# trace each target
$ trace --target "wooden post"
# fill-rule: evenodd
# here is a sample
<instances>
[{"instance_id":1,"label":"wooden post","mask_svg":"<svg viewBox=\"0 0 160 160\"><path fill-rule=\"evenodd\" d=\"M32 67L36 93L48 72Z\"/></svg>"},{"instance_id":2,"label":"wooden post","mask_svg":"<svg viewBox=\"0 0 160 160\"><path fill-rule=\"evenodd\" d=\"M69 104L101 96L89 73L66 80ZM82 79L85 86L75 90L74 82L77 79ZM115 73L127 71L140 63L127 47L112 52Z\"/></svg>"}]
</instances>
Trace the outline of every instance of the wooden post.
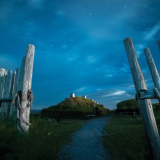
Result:
<instances>
[{"instance_id":1,"label":"wooden post","mask_svg":"<svg viewBox=\"0 0 160 160\"><path fill-rule=\"evenodd\" d=\"M8 98L10 94L11 82L12 76L12 72L13 71L9 70L7 75L5 76L5 80L4 93L3 98ZM3 102L1 108L1 115L4 116L8 116L9 111L10 107L10 102Z\"/></svg>"},{"instance_id":2,"label":"wooden post","mask_svg":"<svg viewBox=\"0 0 160 160\"><path fill-rule=\"evenodd\" d=\"M20 73L18 83L17 91L21 90L22 88L24 75L23 77L24 74L24 72L25 64L26 57L25 55L22 59Z\"/></svg>"},{"instance_id":3,"label":"wooden post","mask_svg":"<svg viewBox=\"0 0 160 160\"><path fill-rule=\"evenodd\" d=\"M17 93L18 89L18 79L19 73L19 69L17 67L16 71L15 84L13 92L13 96Z\"/></svg>"},{"instance_id":4,"label":"wooden post","mask_svg":"<svg viewBox=\"0 0 160 160\"><path fill-rule=\"evenodd\" d=\"M138 97L138 99L140 110L141 115L145 132L146 141L149 154L149 159L155 160L159 160L160 158L160 142L159 135L155 119L152 106L150 99L139 99ZM141 90L147 90L147 87L141 70L139 64L136 54L131 38L125 38L123 42L124 42L124 44L128 59L131 70L132 75L133 79L137 94Z\"/></svg>"},{"instance_id":5,"label":"wooden post","mask_svg":"<svg viewBox=\"0 0 160 160\"><path fill-rule=\"evenodd\" d=\"M27 94L29 89L31 89L32 78L33 68L34 54L35 50L35 46L30 44L29 44L27 48L27 51L25 59L24 68L21 68L21 70L23 70L21 75L19 76L23 76L19 78L21 78L23 83L22 82L22 86L20 82L19 86L20 84L19 88L22 92L22 102L21 100L22 111L21 116L24 121L22 121L20 119L20 128L22 133L29 133L29 125L23 122L25 121L25 122L29 123L30 111L30 107L28 105ZM24 70L24 75L23 73Z\"/></svg>"},{"instance_id":6,"label":"wooden post","mask_svg":"<svg viewBox=\"0 0 160 160\"><path fill-rule=\"evenodd\" d=\"M5 75L5 69L1 68L0 68L0 98L4 97L3 96L4 89ZM0 112L1 114L1 110L2 102L0 102Z\"/></svg>"},{"instance_id":7,"label":"wooden post","mask_svg":"<svg viewBox=\"0 0 160 160\"><path fill-rule=\"evenodd\" d=\"M17 84L18 80L18 70L19 72L18 68L14 73L12 79L11 87L10 92L10 97L14 97L17 92L17 86L18 82ZM16 109L14 105L13 104L12 102L10 105L10 110L8 114L9 114L9 117L13 119L14 122L16 119Z\"/></svg>"},{"instance_id":8,"label":"wooden post","mask_svg":"<svg viewBox=\"0 0 160 160\"><path fill-rule=\"evenodd\" d=\"M12 97L13 95L13 93L15 85L16 71L13 73L11 84L10 92L9 97Z\"/></svg>"},{"instance_id":9,"label":"wooden post","mask_svg":"<svg viewBox=\"0 0 160 160\"><path fill-rule=\"evenodd\" d=\"M4 97L3 96L4 88L4 81L5 73L5 69L1 68L0 69L0 98Z\"/></svg>"},{"instance_id":10,"label":"wooden post","mask_svg":"<svg viewBox=\"0 0 160 160\"><path fill-rule=\"evenodd\" d=\"M155 64L153 58L149 49L150 48L145 48L144 51L147 61L149 67L152 77L153 83L154 81L154 86L158 89L160 89L160 80L159 73L158 72Z\"/></svg>"}]
</instances>

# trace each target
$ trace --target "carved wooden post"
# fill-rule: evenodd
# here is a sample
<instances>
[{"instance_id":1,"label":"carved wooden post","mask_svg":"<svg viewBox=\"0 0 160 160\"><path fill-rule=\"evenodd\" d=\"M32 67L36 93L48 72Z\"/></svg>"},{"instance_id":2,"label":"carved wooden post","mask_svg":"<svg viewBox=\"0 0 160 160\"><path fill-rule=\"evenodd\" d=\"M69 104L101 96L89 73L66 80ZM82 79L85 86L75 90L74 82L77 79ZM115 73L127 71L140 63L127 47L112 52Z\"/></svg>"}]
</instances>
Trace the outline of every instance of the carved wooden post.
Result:
<instances>
[{"instance_id":1,"label":"carved wooden post","mask_svg":"<svg viewBox=\"0 0 160 160\"><path fill-rule=\"evenodd\" d=\"M159 135L155 119L152 107L152 103L151 103L150 99L139 99L138 97L138 99L140 110L141 115L145 132L146 139L147 143L147 147L149 152L149 158L153 160L159 160L160 158L160 142ZM131 38L125 38L124 40L124 44L126 51L129 63L130 66L133 79L137 94L141 90L147 90L147 87L141 70L139 64L136 54Z\"/></svg>"},{"instance_id":2,"label":"carved wooden post","mask_svg":"<svg viewBox=\"0 0 160 160\"><path fill-rule=\"evenodd\" d=\"M29 123L30 111L30 107L28 105L27 94L29 89L31 89L32 77L33 67L34 55L35 49L34 45L29 44L27 48L27 51L25 59L24 68L24 70L23 69L22 67L21 70L22 68L22 73L24 72L24 74L23 74L20 75L22 79L22 86L20 82L19 84L19 88L22 92L22 99L21 104L22 108L21 117L23 120L23 121L21 119L20 121L20 128L22 133L28 133L29 131L29 125L23 122L26 121L25 122Z\"/></svg>"}]
</instances>

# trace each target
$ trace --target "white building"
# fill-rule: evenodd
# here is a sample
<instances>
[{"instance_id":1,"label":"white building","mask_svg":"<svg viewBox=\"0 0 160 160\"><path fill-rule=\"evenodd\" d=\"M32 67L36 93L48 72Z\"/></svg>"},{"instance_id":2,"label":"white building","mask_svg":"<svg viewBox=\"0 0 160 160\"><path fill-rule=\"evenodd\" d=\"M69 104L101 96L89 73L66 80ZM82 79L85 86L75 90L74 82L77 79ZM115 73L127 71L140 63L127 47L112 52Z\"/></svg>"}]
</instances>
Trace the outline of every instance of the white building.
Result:
<instances>
[{"instance_id":1,"label":"white building","mask_svg":"<svg viewBox=\"0 0 160 160\"><path fill-rule=\"evenodd\" d=\"M75 97L75 93L70 93L70 97Z\"/></svg>"}]
</instances>

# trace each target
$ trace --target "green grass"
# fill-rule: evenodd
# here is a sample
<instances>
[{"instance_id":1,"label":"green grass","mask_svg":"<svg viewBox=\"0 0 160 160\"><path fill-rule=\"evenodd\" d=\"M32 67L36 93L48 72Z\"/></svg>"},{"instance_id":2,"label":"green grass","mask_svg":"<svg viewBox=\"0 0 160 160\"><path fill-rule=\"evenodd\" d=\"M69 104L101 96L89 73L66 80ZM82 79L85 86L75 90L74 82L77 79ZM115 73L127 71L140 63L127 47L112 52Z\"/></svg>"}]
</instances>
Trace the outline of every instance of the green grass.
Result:
<instances>
[{"instance_id":1,"label":"green grass","mask_svg":"<svg viewBox=\"0 0 160 160\"><path fill-rule=\"evenodd\" d=\"M145 160L147 155L147 153L145 147L145 141L144 132L142 124L142 120L141 120L140 116L136 115L137 116L122 115L124 116L118 115L114 115L114 118L110 120L110 121L105 127L103 131L105 133L103 137L103 141L104 145L108 150L111 156L112 160ZM157 124L159 130L160 132L160 113L155 113Z\"/></svg>"},{"instance_id":2,"label":"green grass","mask_svg":"<svg viewBox=\"0 0 160 160\"><path fill-rule=\"evenodd\" d=\"M32 116L30 121L31 123L29 136L22 136L17 134L17 132L16 128L11 127L9 122L6 121L0 122L0 159L9 160L49 160L53 159L52 160L57 158L57 154L63 145L67 144L72 140L71 135L76 131L80 129L81 127L85 122L85 120L67 120L66 119L67 123L62 123L64 122L57 123L56 121L52 122L48 122L47 119Z\"/></svg>"}]
</instances>

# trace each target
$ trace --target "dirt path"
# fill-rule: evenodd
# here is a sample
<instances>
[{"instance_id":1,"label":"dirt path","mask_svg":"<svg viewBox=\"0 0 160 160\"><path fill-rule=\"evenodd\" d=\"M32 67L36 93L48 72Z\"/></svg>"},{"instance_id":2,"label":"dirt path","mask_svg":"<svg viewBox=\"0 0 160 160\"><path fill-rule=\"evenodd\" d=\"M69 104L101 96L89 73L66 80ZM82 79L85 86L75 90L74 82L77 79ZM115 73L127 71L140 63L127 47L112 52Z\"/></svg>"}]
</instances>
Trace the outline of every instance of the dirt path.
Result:
<instances>
[{"instance_id":1,"label":"dirt path","mask_svg":"<svg viewBox=\"0 0 160 160\"><path fill-rule=\"evenodd\" d=\"M109 116L107 117L97 118L89 120L88 121L82 128L80 131L76 132L75 133L73 136L73 140L69 145L65 145L61 151L60 149L59 156L59 160L110 160L110 156L107 151L103 146L101 137L102 135L102 133L101 133L107 121L109 121L112 117L113 116Z\"/></svg>"}]
</instances>

